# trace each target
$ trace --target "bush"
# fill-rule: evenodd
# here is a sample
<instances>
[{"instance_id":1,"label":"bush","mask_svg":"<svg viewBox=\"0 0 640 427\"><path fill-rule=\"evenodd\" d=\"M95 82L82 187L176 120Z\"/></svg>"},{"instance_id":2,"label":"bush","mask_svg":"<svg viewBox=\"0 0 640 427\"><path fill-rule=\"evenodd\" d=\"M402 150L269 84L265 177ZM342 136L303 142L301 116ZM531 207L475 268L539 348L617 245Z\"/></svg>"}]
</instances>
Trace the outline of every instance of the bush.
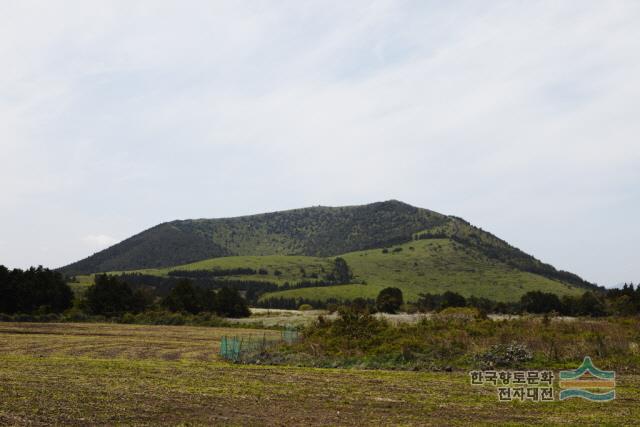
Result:
<instances>
[{"instance_id":1,"label":"bush","mask_svg":"<svg viewBox=\"0 0 640 427\"><path fill-rule=\"evenodd\" d=\"M367 348L374 344L370 341L377 335L389 326L384 320L380 320L369 314L354 310L348 307L341 307L339 310L339 318L332 322L327 322L323 320L319 320L316 324L306 330L307 334L321 333L320 335L328 334L329 339L340 343L337 347L343 348L362 349ZM328 329L324 330L326 326Z\"/></svg>"},{"instance_id":2,"label":"bush","mask_svg":"<svg viewBox=\"0 0 640 427\"><path fill-rule=\"evenodd\" d=\"M514 342L507 344L500 344L494 345L486 352L476 357L479 364L482 369L492 369L498 367L504 367L511 368L520 366L525 362L532 360L533 356L525 344Z\"/></svg>"},{"instance_id":3,"label":"bush","mask_svg":"<svg viewBox=\"0 0 640 427\"><path fill-rule=\"evenodd\" d=\"M398 288L392 287L388 287L380 291L376 300L376 306L379 311L387 313L396 313L403 304L403 296L402 291Z\"/></svg>"},{"instance_id":4,"label":"bush","mask_svg":"<svg viewBox=\"0 0 640 427\"><path fill-rule=\"evenodd\" d=\"M306 311L311 310L314 308L309 304L301 304L298 309L298 310L302 311Z\"/></svg>"}]
</instances>

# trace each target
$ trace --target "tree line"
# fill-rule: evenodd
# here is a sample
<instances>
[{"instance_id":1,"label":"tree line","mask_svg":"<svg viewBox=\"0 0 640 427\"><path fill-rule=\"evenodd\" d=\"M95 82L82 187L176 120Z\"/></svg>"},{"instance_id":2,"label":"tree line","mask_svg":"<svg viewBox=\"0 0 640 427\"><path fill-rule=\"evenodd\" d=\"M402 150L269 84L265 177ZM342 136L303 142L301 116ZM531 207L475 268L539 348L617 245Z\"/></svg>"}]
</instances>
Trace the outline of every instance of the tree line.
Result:
<instances>
[{"instance_id":1,"label":"tree line","mask_svg":"<svg viewBox=\"0 0 640 427\"><path fill-rule=\"evenodd\" d=\"M188 279L194 286L205 289L214 290L218 290L227 287L232 288L244 293L245 297L249 303L255 302L263 293L277 291L279 288L278 284L269 281L246 279L231 279L216 277L194 277ZM166 277L137 273L123 273L118 276L120 280L128 283L135 289L144 288L161 297L165 296L179 283L186 279L178 277Z\"/></svg>"},{"instance_id":2,"label":"tree line","mask_svg":"<svg viewBox=\"0 0 640 427\"><path fill-rule=\"evenodd\" d=\"M237 268L204 270L172 270L167 273L168 276L177 277L198 278L221 277L226 276L249 275L255 275L259 274L264 275L268 274L267 270L262 268L258 270L252 268L242 267Z\"/></svg>"},{"instance_id":3,"label":"tree line","mask_svg":"<svg viewBox=\"0 0 640 427\"><path fill-rule=\"evenodd\" d=\"M585 291L581 296L565 296L559 297L555 294L538 291L531 291L524 294L517 302L497 302L486 298L470 297L466 298L458 293L448 291L442 294L421 294L415 305L419 311L435 311L450 307L475 307L486 313L498 313L511 314L532 313L536 314L553 313L570 316L591 316L595 317L611 315L619 315L623 316L640 314L640 284L636 287L632 284L626 284L620 289L610 289L598 292Z\"/></svg>"},{"instance_id":4,"label":"tree line","mask_svg":"<svg viewBox=\"0 0 640 427\"><path fill-rule=\"evenodd\" d=\"M240 294L237 289L225 286L215 289L208 289L197 286L188 279L181 279L175 282L164 296L157 295L150 286L144 285L132 286L121 276L102 274L94 276L94 283L88 287L82 296L76 298L61 273L41 267L33 268L24 271L19 269L9 270L0 264L0 313L11 315L16 314L43 314L62 313L73 308L89 315L98 315L108 317L122 316L127 313L136 314L151 310L162 310L192 314L211 313L225 317L245 317L250 315L248 303Z\"/></svg>"},{"instance_id":5,"label":"tree line","mask_svg":"<svg viewBox=\"0 0 640 427\"><path fill-rule=\"evenodd\" d=\"M457 293L448 291L441 294L421 294L415 303L405 304L399 288L384 288L375 300L360 298L352 300L273 297L263 300L258 299L263 293L284 289L274 283L259 281L226 280L211 278L206 279L168 278L135 274L111 275L96 275L93 283L80 298L74 298L74 293L59 272L40 267L24 270L16 269L10 270L0 264L0 313L11 314L38 314L61 313L74 306L85 313L106 316L117 316L126 313L140 313L149 310L162 310L195 314L202 313L212 313L227 317L241 317L249 315L249 302L261 307L295 309L303 305L334 310L339 306L348 305L360 310L391 312L402 310L435 311L450 307L474 307L488 313L557 313L563 315L577 316L640 315L640 285L626 284L620 288L586 292L578 296L564 296L538 291L527 292L517 302L499 302L484 298L463 296ZM329 285L352 280L353 276L349 267L343 259L336 257L331 275L335 281L324 283ZM318 285L319 281L294 284L300 287Z\"/></svg>"},{"instance_id":6,"label":"tree line","mask_svg":"<svg viewBox=\"0 0 640 427\"><path fill-rule=\"evenodd\" d=\"M225 287L216 290L200 288L187 279L183 279L177 282L163 298L157 300L153 294L141 288L134 291L127 282L121 281L119 277L104 274L95 276L95 282L87 290L79 306L90 314L109 316L115 316L127 313L139 313L147 310L161 308L173 312L196 314L207 312L226 317L246 317L250 315L249 307L246 300L239 293L237 289Z\"/></svg>"},{"instance_id":7,"label":"tree line","mask_svg":"<svg viewBox=\"0 0 640 427\"><path fill-rule=\"evenodd\" d=\"M332 286L353 283L353 273L345 260L339 256L333 260L331 269L323 275L322 279L317 279L318 275L314 273L311 277L315 276L317 280L306 280L287 282L280 284L266 280L225 278L225 276L244 275L267 275L269 271L264 268L255 269L247 267L241 267L229 269L199 270L172 270L168 272L168 277L138 273L120 273L120 280L129 283L134 289L145 288L157 295L164 297L182 280L187 278L197 287L206 289L217 290L227 287L232 288L244 293L245 298L251 305L257 305L260 298L264 293L303 288ZM278 306L291 306L292 302L282 303ZM282 272L275 270L273 275L280 276ZM308 277L302 268L303 277ZM319 301L314 301L317 305Z\"/></svg>"},{"instance_id":8,"label":"tree line","mask_svg":"<svg viewBox=\"0 0 640 427\"><path fill-rule=\"evenodd\" d=\"M613 315L627 316L640 314L640 285L626 284L620 289L611 289L600 292L588 291L579 296L567 296L559 297L555 294L538 291L527 292L516 302L500 302L481 297L465 297L457 292L447 291L441 294L422 293L416 302L405 304L402 292L399 288L391 287L381 290L376 299L357 298L350 300L332 298L324 300L296 297L273 297L259 301L257 305L265 308L296 309L305 303L316 309L326 309L332 312L345 307L356 311L372 313L380 312L395 313L402 311L412 312L416 311L425 312L438 311L451 307L474 307L485 313L510 314L520 314L527 313L538 314L553 313L569 316L590 316L595 317Z\"/></svg>"},{"instance_id":9,"label":"tree line","mask_svg":"<svg viewBox=\"0 0 640 427\"><path fill-rule=\"evenodd\" d=\"M59 273L40 266L36 268L32 267L27 270L16 269L10 270L0 264L0 312L9 314L22 313L37 313L41 314L54 313L60 313L71 307L73 303L73 292L66 283L64 277Z\"/></svg>"}]
</instances>

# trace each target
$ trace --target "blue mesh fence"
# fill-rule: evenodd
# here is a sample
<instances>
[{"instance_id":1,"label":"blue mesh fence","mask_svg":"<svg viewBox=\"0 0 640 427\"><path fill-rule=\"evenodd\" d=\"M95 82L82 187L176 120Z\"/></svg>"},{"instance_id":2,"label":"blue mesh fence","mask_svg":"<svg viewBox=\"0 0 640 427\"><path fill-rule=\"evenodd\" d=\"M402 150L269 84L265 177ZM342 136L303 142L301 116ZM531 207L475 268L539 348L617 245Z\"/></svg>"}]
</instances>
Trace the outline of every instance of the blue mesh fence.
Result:
<instances>
[{"instance_id":1,"label":"blue mesh fence","mask_svg":"<svg viewBox=\"0 0 640 427\"><path fill-rule=\"evenodd\" d=\"M232 336L234 337L222 336L220 344L220 356L225 359L230 361L239 362L252 356L257 355L265 351L269 348L280 343L284 343L291 344L295 342L299 339L299 332L294 328L288 327L281 331L280 338L267 337L266 334L258 335Z\"/></svg>"}]
</instances>

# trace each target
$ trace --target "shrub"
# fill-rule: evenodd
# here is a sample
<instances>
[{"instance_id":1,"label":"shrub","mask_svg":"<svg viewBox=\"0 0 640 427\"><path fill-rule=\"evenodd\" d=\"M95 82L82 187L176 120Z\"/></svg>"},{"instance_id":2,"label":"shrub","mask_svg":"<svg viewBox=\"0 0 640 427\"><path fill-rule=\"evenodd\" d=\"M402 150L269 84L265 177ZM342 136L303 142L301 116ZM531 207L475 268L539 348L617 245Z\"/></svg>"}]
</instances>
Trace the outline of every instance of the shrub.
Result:
<instances>
[{"instance_id":1,"label":"shrub","mask_svg":"<svg viewBox=\"0 0 640 427\"><path fill-rule=\"evenodd\" d=\"M520 366L525 362L532 360L533 357L531 352L525 344L514 342L507 344L500 344L494 345L487 351L479 355L477 359L481 368L486 369L491 369L497 367L516 367Z\"/></svg>"},{"instance_id":2,"label":"shrub","mask_svg":"<svg viewBox=\"0 0 640 427\"><path fill-rule=\"evenodd\" d=\"M376 300L376 306L379 311L389 313L396 313L403 304L403 296L402 291L398 288L392 287L388 287L380 291Z\"/></svg>"},{"instance_id":3,"label":"shrub","mask_svg":"<svg viewBox=\"0 0 640 427\"><path fill-rule=\"evenodd\" d=\"M311 310L314 308L309 304L301 304L298 309L298 310L302 311L306 311Z\"/></svg>"}]
</instances>

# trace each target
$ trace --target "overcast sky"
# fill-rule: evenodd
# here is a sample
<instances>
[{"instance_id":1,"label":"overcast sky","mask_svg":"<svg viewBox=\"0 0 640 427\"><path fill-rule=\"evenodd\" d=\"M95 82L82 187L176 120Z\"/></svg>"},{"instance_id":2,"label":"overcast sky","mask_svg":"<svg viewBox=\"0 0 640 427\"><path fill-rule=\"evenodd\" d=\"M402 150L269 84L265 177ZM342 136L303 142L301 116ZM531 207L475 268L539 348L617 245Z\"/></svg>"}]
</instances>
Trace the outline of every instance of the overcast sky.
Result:
<instances>
[{"instance_id":1,"label":"overcast sky","mask_svg":"<svg viewBox=\"0 0 640 427\"><path fill-rule=\"evenodd\" d=\"M17 267L42 264L53 268L75 261L156 224L174 219L224 217L316 205L347 205L394 199L464 218L545 261L603 285L640 280L640 2L636 1L275 1L4 1L0 2L0 264Z\"/></svg>"}]
</instances>

